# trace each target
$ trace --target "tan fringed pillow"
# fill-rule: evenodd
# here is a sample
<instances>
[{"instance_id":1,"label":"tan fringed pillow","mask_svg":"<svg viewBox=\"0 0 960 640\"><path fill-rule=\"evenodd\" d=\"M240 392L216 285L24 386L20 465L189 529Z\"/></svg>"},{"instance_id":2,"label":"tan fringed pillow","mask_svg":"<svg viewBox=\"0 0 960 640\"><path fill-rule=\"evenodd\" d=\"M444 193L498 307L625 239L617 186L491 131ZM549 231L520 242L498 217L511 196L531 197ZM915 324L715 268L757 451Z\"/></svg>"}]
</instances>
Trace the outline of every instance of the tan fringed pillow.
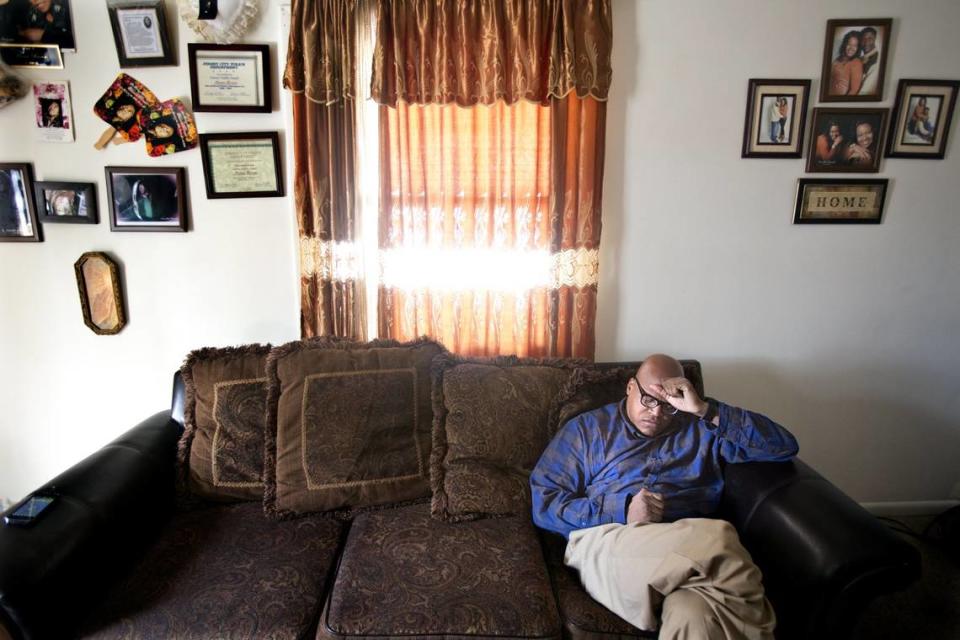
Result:
<instances>
[{"instance_id":1,"label":"tan fringed pillow","mask_svg":"<svg viewBox=\"0 0 960 640\"><path fill-rule=\"evenodd\" d=\"M178 447L179 481L181 490L204 498L221 501L260 500L263 495L263 468L264 434L267 385L265 365L270 346L256 344L239 347L199 349L189 353L180 371L185 387L185 429Z\"/></svg>"},{"instance_id":2,"label":"tan fringed pillow","mask_svg":"<svg viewBox=\"0 0 960 640\"><path fill-rule=\"evenodd\" d=\"M555 432L571 419L582 413L594 410L611 403L620 401L625 397L627 385L631 377L635 374L641 363L631 364L621 366L601 367L590 365L575 369L558 395L551 414L551 424ZM697 360L680 360L686 378L692 382L699 395L703 397L703 385L700 364Z\"/></svg>"},{"instance_id":3,"label":"tan fringed pillow","mask_svg":"<svg viewBox=\"0 0 960 640\"><path fill-rule=\"evenodd\" d=\"M529 475L554 432L548 418L557 394L575 366L585 364L579 360L543 360L508 357L473 359L444 355L434 360L434 425L430 472L433 495L432 512L434 517L453 522L493 515L530 513Z\"/></svg>"},{"instance_id":4,"label":"tan fringed pillow","mask_svg":"<svg viewBox=\"0 0 960 640\"><path fill-rule=\"evenodd\" d=\"M428 466L432 417L430 370L431 359L445 350L440 344L426 339L405 343L384 339L364 344L322 339L285 344L272 350L268 360L269 391L267 424L265 512L272 517L283 518L311 512L363 508L415 500L429 495Z\"/></svg>"}]
</instances>

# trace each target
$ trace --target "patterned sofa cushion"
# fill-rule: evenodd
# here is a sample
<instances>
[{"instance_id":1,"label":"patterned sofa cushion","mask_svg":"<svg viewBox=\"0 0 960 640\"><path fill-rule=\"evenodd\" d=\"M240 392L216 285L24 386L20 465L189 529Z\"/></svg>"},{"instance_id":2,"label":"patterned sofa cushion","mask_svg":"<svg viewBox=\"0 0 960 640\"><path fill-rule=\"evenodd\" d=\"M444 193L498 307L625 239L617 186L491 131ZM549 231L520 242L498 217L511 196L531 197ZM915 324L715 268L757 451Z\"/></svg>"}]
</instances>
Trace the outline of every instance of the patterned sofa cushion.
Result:
<instances>
[{"instance_id":1,"label":"patterned sofa cushion","mask_svg":"<svg viewBox=\"0 0 960 640\"><path fill-rule=\"evenodd\" d=\"M625 397L627 383L642 363L608 367L601 365L589 365L575 369L559 393L551 413L550 423L556 431L571 419L580 414L620 400ZM680 360L686 378L690 380L701 397L704 393L700 363L695 360Z\"/></svg>"},{"instance_id":2,"label":"patterned sofa cushion","mask_svg":"<svg viewBox=\"0 0 960 640\"><path fill-rule=\"evenodd\" d=\"M563 558L566 541L561 537L554 534L544 533L544 550L549 572L555 593L560 615L565 632L564 637L570 640L625 640L631 638L656 638L658 633L643 631L627 622L596 601L583 589L576 571L564 565Z\"/></svg>"},{"instance_id":3,"label":"patterned sofa cushion","mask_svg":"<svg viewBox=\"0 0 960 640\"><path fill-rule=\"evenodd\" d=\"M174 515L155 544L133 571L114 588L103 604L87 620L79 637L120 639L169 638L206 640L212 638L252 639L305 637L312 629L327 577L338 550L342 524L330 518L314 517L278 523L264 518L259 502L230 505L219 505Z\"/></svg>"},{"instance_id":4,"label":"patterned sofa cushion","mask_svg":"<svg viewBox=\"0 0 960 640\"><path fill-rule=\"evenodd\" d=\"M180 491L218 501L263 500L263 461L266 391L265 361L271 346L255 344L233 348L206 348L190 352L181 369L185 387L185 428L178 450L178 475Z\"/></svg>"},{"instance_id":5,"label":"patterned sofa cushion","mask_svg":"<svg viewBox=\"0 0 960 640\"><path fill-rule=\"evenodd\" d=\"M434 360L433 383L433 450L430 463L430 477L433 494L432 509L434 517L453 522L473 519L487 515L528 514L530 509L529 474L554 432L548 419L557 394L575 366L582 365L584 361L519 359L511 356L486 359L468 359L447 354Z\"/></svg>"},{"instance_id":6,"label":"patterned sofa cushion","mask_svg":"<svg viewBox=\"0 0 960 640\"><path fill-rule=\"evenodd\" d=\"M356 518L350 530L333 585L319 623L317 637L342 639L359 637L394 638L428 637L513 638L560 638L559 620L537 535L528 518L511 517L456 524L442 522L431 517L428 504L365 513Z\"/></svg>"},{"instance_id":7,"label":"patterned sofa cushion","mask_svg":"<svg viewBox=\"0 0 960 640\"><path fill-rule=\"evenodd\" d=\"M336 510L347 511L429 497L428 466L432 417L430 375L430 360L444 350L441 344L425 339L403 344L388 340L360 344L342 340L316 339L291 343L274 349L268 358L267 372L269 380L265 468L264 506L268 516L283 518L311 512Z\"/></svg>"}]
</instances>

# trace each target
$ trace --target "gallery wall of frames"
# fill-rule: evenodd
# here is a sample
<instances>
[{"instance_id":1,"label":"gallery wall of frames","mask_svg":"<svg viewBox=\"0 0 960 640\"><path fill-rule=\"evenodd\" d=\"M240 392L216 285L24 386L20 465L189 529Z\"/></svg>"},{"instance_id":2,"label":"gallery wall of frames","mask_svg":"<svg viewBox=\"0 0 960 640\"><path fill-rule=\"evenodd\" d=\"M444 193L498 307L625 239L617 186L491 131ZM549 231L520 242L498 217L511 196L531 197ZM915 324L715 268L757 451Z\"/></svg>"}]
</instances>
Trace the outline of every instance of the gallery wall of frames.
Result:
<instances>
[{"instance_id":1,"label":"gallery wall of frames","mask_svg":"<svg viewBox=\"0 0 960 640\"><path fill-rule=\"evenodd\" d=\"M0 117L15 110L5 108L22 101L33 105L28 114L14 122L4 117L3 126L32 130L32 141L39 145L79 145L78 126L85 127L83 141L91 139L94 162L102 163L103 183L76 179L67 172L52 173L40 154L26 153L15 161L0 162L0 242L37 243L60 225L108 225L110 232L190 232L194 227L188 170L183 154L200 156L203 175L197 178L209 199L283 198L285 191L280 136L276 128L276 45L244 41L260 18L261 0L227 0L206 4L195 0L1 0L0 9ZM75 261L77 284L85 324L100 335L114 335L124 326L124 303L117 263L101 252L95 261L85 252ZM92 103L75 98L71 81L84 83L83 95L90 95L90 70L77 62L85 34L77 31L77 24L101 21L100 32L112 34L113 60L96 59L98 74L103 67L113 67L112 76L100 86ZM240 114L250 128L230 129L223 122L235 123L230 114ZM167 93L171 77L180 77L176 94ZM97 318L105 318L110 330L97 330ZM118 147L139 149L133 162L129 151L118 153ZM100 289L112 292L108 297L90 294ZM257 118L267 117L266 127L257 127ZM185 56L177 44L187 39ZM205 114L201 127L195 113ZM93 267L110 262L111 269Z\"/></svg>"},{"instance_id":2,"label":"gallery wall of frames","mask_svg":"<svg viewBox=\"0 0 960 640\"><path fill-rule=\"evenodd\" d=\"M746 158L800 158L806 153L806 173L838 174L830 178L798 178L793 221L797 224L879 224L883 218L889 178L852 178L842 174L878 174L884 157L940 160L944 158L960 81L940 78L900 78L893 93L895 101L892 109L858 105L885 101L891 88L885 87L896 21L891 18L848 18L827 20L822 53L822 68L819 84L819 105L814 108L806 138L811 79L749 79L741 157ZM858 106L839 106L856 102Z\"/></svg>"}]
</instances>

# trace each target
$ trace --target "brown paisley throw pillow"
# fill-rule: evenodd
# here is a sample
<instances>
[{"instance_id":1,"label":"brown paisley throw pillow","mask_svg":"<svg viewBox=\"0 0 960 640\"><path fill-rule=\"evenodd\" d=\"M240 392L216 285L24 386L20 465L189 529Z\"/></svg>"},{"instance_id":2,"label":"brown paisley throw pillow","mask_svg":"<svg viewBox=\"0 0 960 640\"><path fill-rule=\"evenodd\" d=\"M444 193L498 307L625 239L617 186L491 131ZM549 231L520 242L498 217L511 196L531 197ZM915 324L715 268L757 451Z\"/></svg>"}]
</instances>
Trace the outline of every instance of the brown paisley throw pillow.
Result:
<instances>
[{"instance_id":1,"label":"brown paisley throw pillow","mask_svg":"<svg viewBox=\"0 0 960 640\"><path fill-rule=\"evenodd\" d=\"M556 396L575 366L585 364L579 360L543 360L500 357L489 359L471 359L445 355L434 360L434 407L433 448L430 467L433 516L448 521L469 520L484 516L530 513L529 474L553 433L548 417Z\"/></svg>"},{"instance_id":2,"label":"brown paisley throw pillow","mask_svg":"<svg viewBox=\"0 0 960 640\"><path fill-rule=\"evenodd\" d=\"M430 365L432 358L445 350L439 343L424 339L406 344L384 339L363 344L335 339L316 339L282 345L271 352L267 366L269 381L264 504L267 515L282 518L313 512L364 508L413 500L429 496L428 467L432 415L431 404Z\"/></svg>"},{"instance_id":3,"label":"brown paisley throw pillow","mask_svg":"<svg viewBox=\"0 0 960 640\"><path fill-rule=\"evenodd\" d=\"M267 381L265 371L266 358L271 346L255 344L241 347L199 349L188 355L181 369L186 391L184 412L185 430L180 442L178 456L180 489L204 498L223 501L263 499L263 455Z\"/></svg>"},{"instance_id":4,"label":"brown paisley throw pillow","mask_svg":"<svg viewBox=\"0 0 960 640\"><path fill-rule=\"evenodd\" d=\"M571 419L582 413L596 409L613 402L617 402L625 397L627 384L642 363L637 362L619 366L589 365L575 369L559 393L552 411L550 420L552 428L556 431ZM680 360L686 378L692 382L699 395L703 397L703 385L700 364L697 360Z\"/></svg>"}]
</instances>

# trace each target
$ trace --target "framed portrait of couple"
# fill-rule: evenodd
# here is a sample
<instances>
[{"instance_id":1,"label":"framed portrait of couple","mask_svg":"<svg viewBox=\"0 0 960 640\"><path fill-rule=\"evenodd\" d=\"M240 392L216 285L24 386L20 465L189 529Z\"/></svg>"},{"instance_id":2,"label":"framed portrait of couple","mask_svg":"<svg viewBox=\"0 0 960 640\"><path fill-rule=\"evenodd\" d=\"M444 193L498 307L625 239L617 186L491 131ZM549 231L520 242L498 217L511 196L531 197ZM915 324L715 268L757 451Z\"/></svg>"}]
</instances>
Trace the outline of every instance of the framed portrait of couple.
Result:
<instances>
[{"instance_id":1,"label":"framed portrait of couple","mask_svg":"<svg viewBox=\"0 0 960 640\"><path fill-rule=\"evenodd\" d=\"M820 89L820 102L876 102L882 100L885 72L890 52L891 18L876 18L872 19L835 19L827 21Z\"/></svg>"},{"instance_id":2,"label":"framed portrait of couple","mask_svg":"<svg viewBox=\"0 0 960 640\"><path fill-rule=\"evenodd\" d=\"M807 80L773 79L749 79L747 102L741 158L800 158L802 153L808 100L811 82Z\"/></svg>"}]
</instances>

